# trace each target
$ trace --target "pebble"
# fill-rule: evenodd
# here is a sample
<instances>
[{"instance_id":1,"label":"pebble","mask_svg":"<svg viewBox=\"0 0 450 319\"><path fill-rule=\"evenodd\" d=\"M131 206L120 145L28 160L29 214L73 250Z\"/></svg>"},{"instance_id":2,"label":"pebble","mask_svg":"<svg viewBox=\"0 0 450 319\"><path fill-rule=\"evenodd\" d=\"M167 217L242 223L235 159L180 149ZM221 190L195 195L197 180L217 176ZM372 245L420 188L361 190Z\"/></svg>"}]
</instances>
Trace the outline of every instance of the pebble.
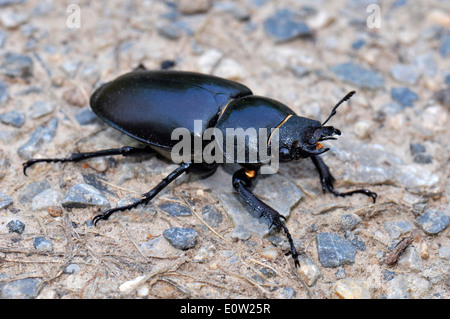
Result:
<instances>
[{"instance_id":1,"label":"pebble","mask_svg":"<svg viewBox=\"0 0 450 319\"><path fill-rule=\"evenodd\" d=\"M381 75L376 72L365 68L355 63L349 62L347 63L339 64L332 67L331 70L338 78L346 82L348 82L358 87L363 88L374 90L379 89L384 87L384 79Z\"/></svg>"},{"instance_id":2,"label":"pebble","mask_svg":"<svg viewBox=\"0 0 450 319\"><path fill-rule=\"evenodd\" d=\"M48 188L42 192L32 198L32 209L35 211L42 210L46 210L51 207L59 205L61 196L60 197L60 193L50 188Z\"/></svg>"},{"instance_id":3,"label":"pebble","mask_svg":"<svg viewBox=\"0 0 450 319\"><path fill-rule=\"evenodd\" d=\"M200 247L196 254L193 258L192 261L200 263L204 263L211 259L214 255L214 252L215 248L213 247L208 248L208 247L203 246L201 247Z\"/></svg>"},{"instance_id":4,"label":"pebble","mask_svg":"<svg viewBox=\"0 0 450 319\"><path fill-rule=\"evenodd\" d=\"M98 206L104 208L109 207L109 201L103 196L101 192L92 186L87 184L77 184L71 187L66 196L62 200L62 206L66 208L84 208L92 206Z\"/></svg>"},{"instance_id":5,"label":"pebble","mask_svg":"<svg viewBox=\"0 0 450 319\"><path fill-rule=\"evenodd\" d=\"M21 112L15 111L10 111L8 112L2 113L0 116L0 121L4 124L19 128L24 125L25 119L25 114Z\"/></svg>"},{"instance_id":6,"label":"pebble","mask_svg":"<svg viewBox=\"0 0 450 319\"><path fill-rule=\"evenodd\" d=\"M355 256L357 251L355 247L346 240L334 233L319 233L316 237L316 241L319 259L319 260L323 267L327 268L331 268L346 264L352 264L355 260Z\"/></svg>"},{"instance_id":7,"label":"pebble","mask_svg":"<svg viewBox=\"0 0 450 319\"><path fill-rule=\"evenodd\" d=\"M22 204L31 203L33 198L40 193L49 188L50 188L50 183L46 180L42 181L36 181L32 182L20 192L19 197L19 202Z\"/></svg>"},{"instance_id":8,"label":"pebble","mask_svg":"<svg viewBox=\"0 0 450 319\"><path fill-rule=\"evenodd\" d=\"M407 282L402 274L401 276L397 276L390 281L388 287L387 286L386 297L388 299L411 299L411 296Z\"/></svg>"},{"instance_id":9,"label":"pebble","mask_svg":"<svg viewBox=\"0 0 450 319\"><path fill-rule=\"evenodd\" d=\"M53 118L45 125L39 126L33 133L27 142L19 148L17 152L20 157L25 160L32 158L34 154L36 154L44 143L48 143L52 140L55 135L58 124L58 118Z\"/></svg>"},{"instance_id":10,"label":"pebble","mask_svg":"<svg viewBox=\"0 0 450 319\"><path fill-rule=\"evenodd\" d=\"M360 279L354 278L346 278L338 281L336 285L334 290L337 296L342 299L370 299L371 295L366 283Z\"/></svg>"},{"instance_id":11,"label":"pebble","mask_svg":"<svg viewBox=\"0 0 450 319\"><path fill-rule=\"evenodd\" d=\"M341 216L341 228L344 230L352 230L358 226L362 221L361 217L354 213L347 213L342 215Z\"/></svg>"},{"instance_id":12,"label":"pebble","mask_svg":"<svg viewBox=\"0 0 450 319\"><path fill-rule=\"evenodd\" d=\"M145 282L146 276L144 275L142 275L130 280L123 283L119 286L119 291L123 293L130 293L135 289Z\"/></svg>"},{"instance_id":13,"label":"pebble","mask_svg":"<svg viewBox=\"0 0 450 319\"><path fill-rule=\"evenodd\" d=\"M3 56L1 65L0 66L0 73L1 73L7 76L14 77L18 77L27 78L33 75L33 60L27 55L17 54L9 52Z\"/></svg>"},{"instance_id":14,"label":"pebble","mask_svg":"<svg viewBox=\"0 0 450 319\"><path fill-rule=\"evenodd\" d=\"M450 88L446 88L438 91L434 94L434 98L443 106L450 108Z\"/></svg>"},{"instance_id":15,"label":"pebble","mask_svg":"<svg viewBox=\"0 0 450 319\"><path fill-rule=\"evenodd\" d=\"M403 106L413 106L414 102L418 99L418 95L406 87L399 87L397 88L392 88L391 93L391 97L397 102Z\"/></svg>"},{"instance_id":16,"label":"pebble","mask_svg":"<svg viewBox=\"0 0 450 319\"><path fill-rule=\"evenodd\" d=\"M51 240L43 237L35 237L33 240L33 245L35 249L42 251L49 251L53 250L53 245Z\"/></svg>"},{"instance_id":17,"label":"pebble","mask_svg":"<svg viewBox=\"0 0 450 319\"><path fill-rule=\"evenodd\" d=\"M399 82L408 84L412 85L416 84L420 75L412 65L402 64L395 64L391 69L391 74L393 78Z\"/></svg>"},{"instance_id":18,"label":"pebble","mask_svg":"<svg viewBox=\"0 0 450 319\"><path fill-rule=\"evenodd\" d=\"M44 101L36 101L30 108L30 116L33 120L34 119L42 117L51 113L55 110L55 104L50 102Z\"/></svg>"},{"instance_id":19,"label":"pebble","mask_svg":"<svg viewBox=\"0 0 450 319\"><path fill-rule=\"evenodd\" d=\"M184 228L174 227L163 231L163 235L170 244L174 247L178 249L185 250L193 247L197 244L198 238L198 234L196 230L192 228Z\"/></svg>"},{"instance_id":20,"label":"pebble","mask_svg":"<svg viewBox=\"0 0 450 319\"><path fill-rule=\"evenodd\" d=\"M296 295L296 291L291 287L284 287L281 291L281 297L284 299L293 299Z\"/></svg>"},{"instance_id":21,"label":"pebble","mask_svg":"<svg viewBox=\"0 0 450 319\"><path fill-rule=\"evenodd\" d=\"M177 8L182 14L188 14L186 15L194 14L198 14L207 12L211 7L211 0L178 0L177 2L176 0Z\"/></svg>"},{"instance_id":22,"label":"pebble","mask_svg":"<svg viewBox=\"0 0 450 319\"><path fill-rule=\"evenodd\" d=\"M9 232L14 232L20 234L22 234L25 228L25 224L22 221L18 220L11 220L7 225L7 229L8 227Z\"/></svg>"},{"instance_id":23,"label":"pebble","mask_svg":"<svg viewBox=\"0 0 450 319\"><path fill-rule=\"evenodd\" d=\"M39 292L41 287L42 279L36 278L27 278L6 282L0 283L0 299L32 299L36 298Z\"/></svg>"},{"instance_id":24,"label":"pebble","mask_svg":"<svg viewBox=\"0 0 450 319\"><path fill-rule=\"evenodd\" d=\"M80 89L76 88L72 88L67 90L63 93L63 99L68 103L73 106L81 107L86 106L87 101L86 100L85 96Z\"/></svg>"},{"instance_id":25,"label":"pebble","mask_svg":"<svg viewBox=\"0 0 450 319\"><path fill-rule=\"evenodd\" d=\"M0 191L0 209L4 209L8 207L13 203L13 199L9 196L5 194Z\"/></svg>"},{"instance_id":26,"label":"pebble","mask_svg":"<svg viewBox=\"0 0 450 319\"><path fill-rule=\"evenodd\" d=\"M1 80L0 81L0 105L5 104L9 97L8 89L7 85Z\"/></svg>"},{"instance_id":27,"label":"pebble","mask_svg":"<svg viewBox=\"0 0 450 319\"><path fill-rule=\"evenodd\" d=\"M300 267L297 268L297 271L306 285L310 287L314 285L318 279L322 274L321 270L315 262L305 254L301 254L300 253L299 258Z\"/></svg>"},{"instance_id":28,"label":"pebble","mask_svg":"<svg viewBox=\"0 0 450 319\"><path fill-rule=\"evenodd\" d=\"M63 272L65 274L74 274L79 272L81 268L80 267L78 264L70 263L72 264L67 265Z\"/></svg>"},{"instance_id":29,"label":"pebble","mask_svg":"<svg viewBox=\"0 0 450 319\"><path fill-rule=\"evenodd\" d=\"M268 246L261 249L260 254L262 257L268 260L273 260L277 259L278 255L278 252L276 248L272 246Z\"/></svg>"},{"instance_id":30,"label":"pebble","mask_svg":"<svg viewBox=\"0 0 450 319\"><path fill-rule=\"evenodd\" d=\"M222 223L223 219L222 213L218 210L212 205L207 205L203 207L202 212L202 217L205 222L212 227L217 227Z\"/></svg>"},{"instance_id":31,"label":"pebble","mask_svg":"<svg viewBox=\"0 0 450 319\"><path fill-rule=\"evenodd\" d=\"M345 231L345 239L357 249L361 251L365 251L366 250L366 246L364 241L358 236L353 233L354 232L349 231Z\"/></svg>"},{"instance_id":32,"label":"pebble","mask_svg":"<svg viewBox=\"0 0 450 319\"><path fill-rule=\"evenodd\" d=\"M19 11L6 9L7 10L2 10L2 12L0 12L0 24L2 24L4 28L12 29L16 28L25 23L28 21L29 17L28 13L27 13L23 11Z\"/></svg>"},{"instance_id":33,"label":"pebble","mask_svg":"<svg viewBox=\"0 0 450 319\"><path fill-rule=\"evenodd\" d=\"M99 119L95 114L93 111L88 108L86 108L79 111L75 114L75 118L80 125L88 125L93 124L99 122L98 119Z\"/></svg>"},{"instance_id":34,"label":"pebble","mask_svg":"<svg viewBox=\"0 0 450 319\"><path fill-rule=\"evenodd\" d=\"M450 223L450 219L444 212L432 209L428 209L423 215L419 216L416 220L417 222L426 233L430 235L435 235L439 233L448 227Z\"/></svg>"},{"instance_id":35,"label":"pebble","mask_svg":"<svg viewBox=\"0 0 450 319\"><path fill-rule=\"evenodd\" d=\"M388 234L391 239L397 239L404 235L408 233L413 229L413 224L408 221L402 220L398 220L400 221L387 221L383 223L383 226L385 230Z\"/></svg>"},{"instance_id":36,"label":"pebble","mask_svg":"<svg viewBox=\"0 0 450 319\"><path fill-rule=\"evenodd\" d=\"M164 37L171 40L176 40L180 38L183 34L183 30L177 23L171 22L165 22L157 24L157 28L158 34L159 34Z\"/></svg>"},{"instance_id":37,"label":"pebble","mask_svg":"<svg viewBox=\"0 0 450 319\"><path fill-rule=\"evenodd\" d=\"M159 208L168 214L175 217L184 216L192 216L190 208L186 205L174 202L168 201L166 201L159 205Z\"/></svg>"},{"instance_id":38,"label":"pebble","mask_svg":"<svg viewBox=\"0 0 450 319\"><path fill-rule=\"evenodd\" d=\"M266 19L264 23L264 27L265 31L269 36L273 38L278 42L286 42L291 41L299 37L309 36L312 35L312 31L307 24L299 20L299 15L293 11L289 9L278 9L275 14Z\"/></svg>"},{"instance_id":39,"label":"pebble","mask_svg":"<svg viewBox=\"0 0 450 319\"><path fill-rule=\"evenodd\" d=\"M233 230L234 231L230 234L231 238L241 240L247 240L249 239L251 235L248 229L243 225L239 225Z\"/></svg>"},{"instance_id":40,"label":"pebble","mask_svg":"<svg viewBox=\"0 0 450 319\"><path fill-rule=\"evenodd\" d=\"M448 260L446 261L450 261L450 245L448 245L441 247L439 250L439 257Z\"/></svg>"},{"instance_id":41,"label":"pebble","mask_svg":"<svg viewBox=\"0 0 450 319\"><path fill-rule=\"evenodd\" d=\"M410 151L413 156L419 153L422 153L426 151L426 147L419 143L410 143Z\"/></svg>"},{"instance_id":42,"label":"pebble","mask_svg":"<svg viewBox=\"0 0 450 319\"><path fill-rule=\"evenodd\" d=\"M3 151L4 150L0 150L0 179L4 178L6 175L10 166L10 161L8 157L7 158Z\"/></svg>"},{"instance_id":43,"label":"pebble","mask_svg":"<svg viewBox=\"0 0 450 319\"><path fill-rule=\"evenodd\" d=\"M420 272L424 270L424 268L422 260L421 255L414 246L409 246L400 257L397 263L398 266L409 271L415 271Z\"/></svg>"},{"instance_id":44,"label":"pebble","mask_svg":"<svg viewBox=\"0 0 450 319\"><path fill-rule=\"evenodd\" d=\"M450 34L443 37L439 50L440 53L443 58L448 58L446 57L450 56Z\"/></svg>"},{"instance_id":45,"label":"pebble","mask_svg":"<svg viewBox=\"0 0 450 319\"><path fill-rule=\"evenodd\" d=\"M51 206L47 208L47 210L48 214L53 217L58 217L62 216L62 207L60 206Z\"/></svg>"},{"instance_id":46,"label":"pebble","mask_svg":"<svg viewBox=\"0 0 450 319\"><path fill-rule=\"evenodd\" d=\"M429 164L433 162L432 156L430 154L424 153L419 153L413 156L413 162L420 164Z\"/></svg>"},{"instance_id":47,"label":"pebble","mask_svg":"<svg viewBox=\"0 0 450 319\"><path fill-rule=\"evenodd\" d=\"M361 139L365 139L365 138L369 137L371 130L373 127L373 125L368 121L362 120L357 122L356 122L354 126L354 131L357 136Z\"/></svg>"},{"instance_id":48,"label":"pebble","mask_svg":"<svg viewBox=\"0 0 450 319\"><path fill-rule=\"evenodd\" d=\"M245 78L245 72L243 68L239 63L234 60L230 58L223 58L216 67L214 71L214 75L217 76L228 79L237 81L241 80Z\"/></svg>"}]
</instances>

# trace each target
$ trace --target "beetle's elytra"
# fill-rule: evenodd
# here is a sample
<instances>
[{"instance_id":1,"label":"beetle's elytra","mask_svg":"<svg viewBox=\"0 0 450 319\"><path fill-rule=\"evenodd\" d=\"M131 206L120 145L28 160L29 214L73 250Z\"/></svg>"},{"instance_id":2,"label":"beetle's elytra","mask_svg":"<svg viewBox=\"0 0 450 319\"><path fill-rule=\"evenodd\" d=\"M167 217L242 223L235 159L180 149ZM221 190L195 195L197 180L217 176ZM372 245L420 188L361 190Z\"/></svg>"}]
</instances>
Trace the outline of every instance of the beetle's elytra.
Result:
<instances>
[{"instance_id":1,"label":"beetle's elytra","mask_svg":"<svg viewBox=\"0 0 450 319\"><path fill-rule=\"evenodd\" d=\"M366 189L359 189L344 193L336 191L333 186L334 179L327 166L319 156L328 150L320 142L342 134L337 128L325 125L336 112L337 107L355 93L351 92L336 104L327 120L322 123L318 121L298 116L287 106L277 101L264 97L253 95L249 88L236 82L208 75L190 72L170 71L150 71L141 67L114 80L103 85L94 92L90 100L91 109L105 122L116 129L148 145L144 148L126 147L83 153L75 153L66 158L52 158L32 159L23 164L25 174L27 168L38 162L74 162L94 157L117 155L129 156L143 154L156 151L167 156L177 142L171 139L171 134L175 128L183 127L194 135L194 120L201 120L201 131L212 128L225 132L227 128L267 128L278 133L278 157L281 163L310 157L318 171L323 191L328 191L337 196L346 196L358 193L371 197L375 203L377 194ZM251 192L250 187L265 163L259 161L237 160L242 168L234 173L232 180L233 187L260 216L265 218L279 230L283 229L290 244L290 249L295 265L299 265L298 256L292 237L280 214L262 201ZM205 174L213 173L219 163L195 163L191 160L184 162L138 201L128 205L110 209L94 217L94 225L100 220L107 220L113 213L134 208L142 204L146 204L170 183L183 173L193 172ZM245 139L245 150L259 152L260 146ZM267 144L274 143L268 135Z\"/></svg>"}]
</instances>

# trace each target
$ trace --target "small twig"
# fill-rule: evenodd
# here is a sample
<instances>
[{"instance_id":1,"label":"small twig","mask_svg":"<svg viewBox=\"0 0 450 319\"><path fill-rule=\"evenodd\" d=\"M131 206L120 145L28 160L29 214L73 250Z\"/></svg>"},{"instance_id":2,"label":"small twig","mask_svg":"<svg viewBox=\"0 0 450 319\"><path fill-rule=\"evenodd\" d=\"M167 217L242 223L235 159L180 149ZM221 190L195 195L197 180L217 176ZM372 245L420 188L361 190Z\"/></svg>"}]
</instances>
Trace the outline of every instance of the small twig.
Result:
<instances>
[{"instance_id":1,"label":"small twig","mask_svg":"<svg viewBox=\"0 0 450 319\"><path fill-rule=\"evenodd\" d=\"M400 256L411 244L418 235L420 233L416 230L412 232L410 236L405 237L399 241L395 247L389 255L387 256L385 261L386 265L390 266L390 267L394 266L397 262Z\"/></svg>"}]
</instances>

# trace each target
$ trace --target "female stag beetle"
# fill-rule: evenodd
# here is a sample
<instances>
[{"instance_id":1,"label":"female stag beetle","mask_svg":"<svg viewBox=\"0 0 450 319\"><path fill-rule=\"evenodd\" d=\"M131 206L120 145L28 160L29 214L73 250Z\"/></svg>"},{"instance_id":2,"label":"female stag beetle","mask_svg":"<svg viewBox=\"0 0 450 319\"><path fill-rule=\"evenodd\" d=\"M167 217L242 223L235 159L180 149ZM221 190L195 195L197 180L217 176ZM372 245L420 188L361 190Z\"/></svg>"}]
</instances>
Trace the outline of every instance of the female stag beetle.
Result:
<instances>
[{"instance_id":1,"label":"female stag beetle","mask_svg":"<svg viewBox=\"0 0 450 319\"><path fill-rule=\"evenodd\" d=\"M375 201L377 194L366 189L360 189L344 193L336 191L333 186L334 179L327 166L319 156L330 149L322 147L321 141L332 139L341 134L340 130L326 124L335 113L339 105L349 99L355 92L351 92L335 105L330 115L323 123L296 115L289 107L277 101L264 97L253 95L251 90L243 85L226 79L197 73L165 70L150 71L140 67L135 70L103 85L95 91L90 100L91 107L95 114L112 127L148 145L142 148L126 147L83 153L75 153L66 158L50 158L32 159L23 164L24 174L27 168L38 162L74 162L100 156L121 155L125 156L145 154L155 151L168 157L177 142L171 139L172 132L177 128L185 128L195 136L194 121L201 120L201 132L212 127L224 132L227 128L250 127L271 129L278 132L278 157L281 163L310 157L318 171L323 191L328 191L337 196L346 196L359 193L369 196ZM250 188L265 163L261 161L250 161L245 157L243 161L234 160L243 167L234 173L232 179L233 187L260 216L265 218L280 231L284 230L290 245L290 249L295 265L299 266L298 255L289 231L284 222L284 217L253 194ZM191 160L185 161L139 200L131 204L109 209L93 218L94 225L101 220L107 220L113 213L132 209L142 204L146 204L170 183L183 173L193 172L204 174L211 174L217 169L218 163L195 162ZM247 149L256 147L247 138L243 146ZM272 144L271 135L266 140L267 144Z\"/></svg>"}]
</instances>

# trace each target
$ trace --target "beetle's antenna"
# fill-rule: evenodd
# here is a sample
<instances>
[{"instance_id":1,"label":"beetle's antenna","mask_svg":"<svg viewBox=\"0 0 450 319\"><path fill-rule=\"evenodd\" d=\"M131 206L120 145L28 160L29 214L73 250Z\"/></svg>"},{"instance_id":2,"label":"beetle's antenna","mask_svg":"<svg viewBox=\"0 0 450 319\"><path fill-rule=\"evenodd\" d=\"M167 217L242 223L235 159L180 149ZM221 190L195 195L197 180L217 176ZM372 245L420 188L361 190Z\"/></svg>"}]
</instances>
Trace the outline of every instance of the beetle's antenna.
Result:
<instances>
[{"instance_id":1,"label":"beetle's antenna","mask_svg":"<svg viewBox=\"0 0 450 319\"><path fill-rule=\"evenodd\" d=\"M333 117L336 113L337 108L344 102L349 100L356 92L357 91L352 91L348 93L347 92L346 96L339 101L334 107L332 110L331 115L330 113L329 117L320 125L323 126L329 121L331 117Z\"/></svg>"}]
</instances>

